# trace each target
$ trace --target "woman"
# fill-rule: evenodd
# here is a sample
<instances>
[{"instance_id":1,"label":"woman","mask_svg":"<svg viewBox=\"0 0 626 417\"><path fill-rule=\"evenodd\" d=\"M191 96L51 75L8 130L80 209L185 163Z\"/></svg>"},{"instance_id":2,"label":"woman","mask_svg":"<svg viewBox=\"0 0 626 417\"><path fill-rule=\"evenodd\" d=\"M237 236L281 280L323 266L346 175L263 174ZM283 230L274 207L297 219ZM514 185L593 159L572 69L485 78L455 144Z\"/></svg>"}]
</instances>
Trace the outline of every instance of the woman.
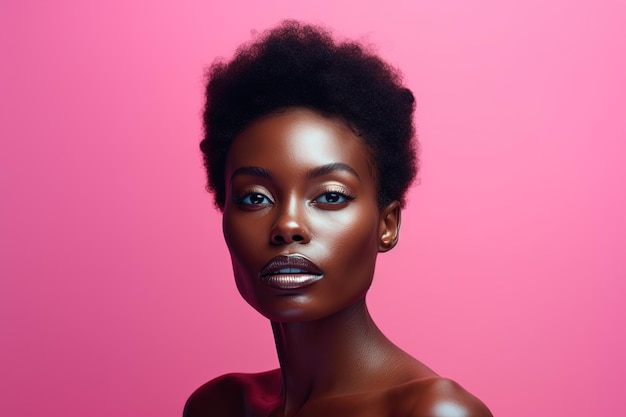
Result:
<instances>
[{"instance_id":1,"label":"woman","mask_svg":"<svg viewBox=\"0 0 626 417\"><path fill-rule=\"evenodd\" d=\"M372 282L377 254L391 249L397 244L401 213L407 189L418 171L413 124L414 97L402 84L397 72L355 43L337 44L324 29L287 21L255 43L242 47L231 62L213 64L206 92L205 137L201 144L207 169L209 189L214 193L216 206L223 212L223 232L230 252L237 287L246 301L271 321L281 369L258 374L229 374L212 380L192 394L185 407L185 417L208 416L491 416L485 405L454 382L440 376L390 342L375 325L368 312L364 298Z\"/></svg>"}]
</instances>

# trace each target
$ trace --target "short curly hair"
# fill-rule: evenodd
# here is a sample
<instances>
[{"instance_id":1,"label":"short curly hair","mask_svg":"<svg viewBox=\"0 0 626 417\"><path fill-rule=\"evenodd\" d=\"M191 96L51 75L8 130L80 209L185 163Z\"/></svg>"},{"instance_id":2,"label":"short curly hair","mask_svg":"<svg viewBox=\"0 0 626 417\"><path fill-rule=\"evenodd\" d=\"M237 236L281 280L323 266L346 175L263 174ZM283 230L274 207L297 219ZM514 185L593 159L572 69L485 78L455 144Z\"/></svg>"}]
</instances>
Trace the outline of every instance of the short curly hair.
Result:
<instances>
[{"instance_id":1,"label":"short curly hair","mask_svg":"<svg viewBox=\"0 0 626 417\"><path fill-rule=\"evenodd\" d=\"M228 151L233 140L245 127L258 118L289 107L307 107L329 117L341 117L370 148L376 173L378 206L382 207L395 200L404 206L406 192L416 175L418 168L418 143L414 136L413 116L415 100L411 91L403 86L400 73L356 42L336 43L328 31L320 27L287 20L277 27L266 32L255 42L242 45L230 62L216 61L209 69L205 94L206 102L203 116L204 126L204 137L200 144L208 177L208 190L213 192L216 207L223 211L226 196L225 167Z\"/></svg>"}]
</instances>

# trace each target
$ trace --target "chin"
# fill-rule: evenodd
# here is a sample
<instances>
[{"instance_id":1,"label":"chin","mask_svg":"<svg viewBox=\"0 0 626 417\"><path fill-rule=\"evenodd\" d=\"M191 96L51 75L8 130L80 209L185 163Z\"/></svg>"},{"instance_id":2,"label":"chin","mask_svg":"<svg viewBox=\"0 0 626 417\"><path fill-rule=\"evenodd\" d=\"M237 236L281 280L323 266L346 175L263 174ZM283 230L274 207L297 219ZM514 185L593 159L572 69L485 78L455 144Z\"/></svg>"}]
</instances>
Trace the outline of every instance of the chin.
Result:
<instances>
[{"instance_id":1,"label":"chin","mask_svg":"<svg viewBox=\"0 0 626 417\"><path fill-rule=\"evenodd\" d=\"M282 297L276 297L271 300L246 300L255 310L268 319L273 322L284 323L309 322L326 319L351 310L355 307L361 305L365 298L365 291L358 296L338 303L327 300L313 299L306 294L294 295L286 295Z\"/></svg>"}]
</instances>

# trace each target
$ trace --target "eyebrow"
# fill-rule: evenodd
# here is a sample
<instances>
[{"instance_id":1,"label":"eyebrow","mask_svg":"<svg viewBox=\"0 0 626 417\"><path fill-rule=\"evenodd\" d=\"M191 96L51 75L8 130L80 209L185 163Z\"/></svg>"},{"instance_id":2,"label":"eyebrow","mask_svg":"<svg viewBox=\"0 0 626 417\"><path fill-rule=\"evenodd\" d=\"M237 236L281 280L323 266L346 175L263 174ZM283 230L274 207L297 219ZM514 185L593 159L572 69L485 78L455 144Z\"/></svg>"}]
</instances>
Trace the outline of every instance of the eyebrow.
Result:
<instances>
[{"instance_id":1,"label":"eyebrow","mask_svg":"<svg viewBox=\"0 0 626 417\"><path fill-rule=\"evenodd\" d=\"M271 172L266 169L260 167L250 166L245 166L236 169L232 174L230 179L232 180L235 177L241 175L247 175L259 177L269 179L271 180L273 178Z\"/></svg>"},{"instance_id":2,"label":"eyebrow","mask_svg":"<svg viewBox=\"0 0 626 417\"><path fill-rule=\"evenodd\" d=\"M353 175L360 181L361 179L357 172L353 168L346 164L340 162L336 162L320 166L313 169L307 173L307 179L312 179L329 174L339 171L347 172Z\"/></svg>"},{"instance_id":3,"label":"eyebrow","mask_svg":"<svg viewBox=\"0 0 626 417\"><path fill-rule=\"evenodd\" d=\"M344 163L338 162L335 163L331 163L314 168L307 173L306 178L309 180L340 171L347 172L355 176L360 181L361 179L357 172L350 166ZM236 169L232 174L230 180L232 181L236 176L245 175L260 177L260 178L273 179L273 177L270 171L264 168L253 166L245 166Z\"/></svg>"}]
</instances>

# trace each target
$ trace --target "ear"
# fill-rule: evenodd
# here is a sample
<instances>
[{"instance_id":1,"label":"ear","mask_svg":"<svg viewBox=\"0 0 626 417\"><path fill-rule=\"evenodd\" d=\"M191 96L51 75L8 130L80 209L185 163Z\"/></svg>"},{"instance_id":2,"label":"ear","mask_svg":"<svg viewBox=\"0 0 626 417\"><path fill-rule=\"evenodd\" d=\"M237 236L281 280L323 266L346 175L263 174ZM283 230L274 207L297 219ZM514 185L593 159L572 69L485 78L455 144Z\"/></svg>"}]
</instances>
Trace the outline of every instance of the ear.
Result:
<instances>
[{"instance_id":1,"label":"ear","mask_svg":"<svg viewBox=\"0 0 626 417\"><path fill-rule=\"evenodd\" d=\"M394 201L389 204L380 210L379 225L379 231L378 252L384 252L389 251L395 247L398 241L401 218L401 210L399 201Z\"/></svg>"}]
</instances>

